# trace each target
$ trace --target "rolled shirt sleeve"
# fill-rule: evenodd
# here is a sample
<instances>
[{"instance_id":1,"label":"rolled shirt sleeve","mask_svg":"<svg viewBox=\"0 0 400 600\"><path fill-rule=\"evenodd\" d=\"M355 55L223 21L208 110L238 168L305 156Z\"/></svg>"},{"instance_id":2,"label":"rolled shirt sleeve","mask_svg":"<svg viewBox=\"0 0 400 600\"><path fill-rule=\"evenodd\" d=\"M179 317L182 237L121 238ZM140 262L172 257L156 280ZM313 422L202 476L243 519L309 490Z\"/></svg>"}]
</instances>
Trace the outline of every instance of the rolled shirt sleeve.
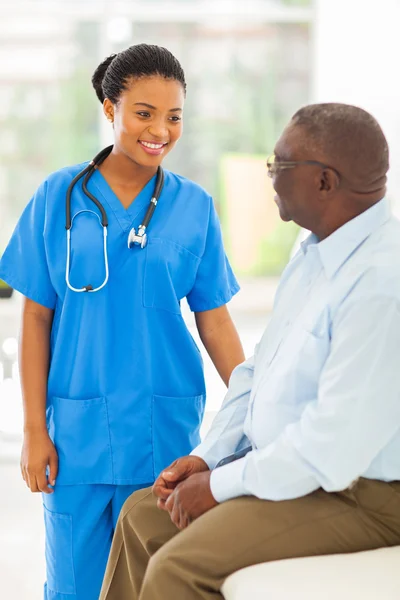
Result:
<instances>
[{"instance_id":1,"label":"rolled shirt sleeve","mask_svg":"<svg viewBox=\"0 0 400 600\"><path fill-rule=\"evenodd\" d=\"M249 444L243 429L248 408L253 379L254 367L254 356L237 366L232 373L228 390L221 408L217 414L208 433L203 442L192 451L192 455L201 456L212 470L220 460L244 446Z\"/></svg>"},{"instance_id":2,"label":"rolled shirt sleeve","mask_svg":"<svg viewBox=\"0 0 400 600\"><path fill-rule=\"evenodd\" d=\"M400 373L398 355L400 343L400 303L396 298L375 295L344 302L333 321L330 353L321 375L317 397L307 405L298 422L288 425L274 442L261 449L254 450L241 459L216 470L211 474L211 489L216 500L220 502L242 495L250 495L269 500L285 500L303 496L321 487L328 492L344 490L363 474L400 428Z\"/></svg>"}]
</instances>

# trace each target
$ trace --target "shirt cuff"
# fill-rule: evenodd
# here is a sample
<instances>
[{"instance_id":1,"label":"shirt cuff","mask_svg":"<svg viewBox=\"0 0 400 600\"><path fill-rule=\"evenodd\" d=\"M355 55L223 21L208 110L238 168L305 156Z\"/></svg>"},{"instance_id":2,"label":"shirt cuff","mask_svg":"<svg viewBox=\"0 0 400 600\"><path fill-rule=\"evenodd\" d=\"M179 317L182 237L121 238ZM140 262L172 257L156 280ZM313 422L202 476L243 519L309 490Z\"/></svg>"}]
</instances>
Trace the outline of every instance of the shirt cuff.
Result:
<instances>
[{"instance_id":1,"label":"shirt cuff","mask_svg":"<svg viewBox=\"0 0 400 600\"><path fill-rule=\"evenodd\" d=\"M220 503L240 496L248 495L245 490L244 483L244 472L246 460L246 457L243 458L212 471L210 479L210 486L212 494L216 501Z\"/></svg>"},{"instance_id":2,"label":"shirt cuff","mask_svg":"<svg viewBox=\"0 0 400 600\"><path fill-rule=\"evenodd\" d=\"M209 468L209 469L213 469L217 461L215 463L212 458L207 456L207 452L202 452L201 449L201 445L196 448L190 453L190 456L196 456L204 460L207 464Z\"/></svg>"}]
</instances>

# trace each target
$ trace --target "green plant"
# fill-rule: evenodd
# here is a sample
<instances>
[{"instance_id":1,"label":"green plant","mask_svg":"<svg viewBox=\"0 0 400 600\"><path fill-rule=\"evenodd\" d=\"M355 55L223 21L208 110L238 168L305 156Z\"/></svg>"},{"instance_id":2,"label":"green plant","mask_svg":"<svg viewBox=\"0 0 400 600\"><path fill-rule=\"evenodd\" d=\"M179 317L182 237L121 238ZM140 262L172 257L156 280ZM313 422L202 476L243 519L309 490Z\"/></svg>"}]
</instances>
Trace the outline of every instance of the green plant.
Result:
<instances>
[{"instance_id":1,"label":"green plant","mask_svg":"<svg viewBox=\"0 0 400 600\"><path fill-rule=\"evenodd\" d=\"M271 234L266 238L261 241L260 248L260 260L257 266L257 274L268 275L280 275L288 262L290 257L291 250L299 232L299 227L292 222L288 223L280 222Z\"/></svg>"}]
</instances>

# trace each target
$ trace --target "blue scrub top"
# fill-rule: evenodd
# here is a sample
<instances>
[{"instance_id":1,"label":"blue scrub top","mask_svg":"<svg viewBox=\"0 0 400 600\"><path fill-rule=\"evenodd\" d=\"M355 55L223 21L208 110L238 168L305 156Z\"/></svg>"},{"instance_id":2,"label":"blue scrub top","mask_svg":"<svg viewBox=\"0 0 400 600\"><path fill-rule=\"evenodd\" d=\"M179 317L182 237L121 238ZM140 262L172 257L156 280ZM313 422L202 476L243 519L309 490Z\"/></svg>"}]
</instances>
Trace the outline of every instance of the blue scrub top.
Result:
<instances>
[{"instance_id":1,"label":"blue scrub top","mask_svg":"<svg viewBox=\"0 0 400 600\"><path fill-rule=\"evenodd\" d=\"M179 301L186 297L192 311L206 311L226 304L239 289L224 251L219 222L211 197L197 184L168 171L158 205L148 229L148 244L145 249L127 247L128 232L142 222L155 186L155 175L146 185L128 209L124 208L99 171L95 171L87 187L104 206L109 219L108 236L109 281L103 289L94 293L77 293L68 289L65 280L66 254L65 208L66 191L73 177L85 167L86 163L58 171L43 182L23 213L0 263L0 277L27 297L55 311L51 335L51 361L48 382L47 417L49 431L59 454L59 474L56 484L133 484L153 481L162 469L179 456L189 453L199 442L199 430L205 406L205 385L201 355L183 320ZM83 193L80 181L72 193L72 215L84 209L74 220L71 232L70 284L75 287L100 286L105 276L102 229L97 218L98 209Z\"/></svg>"}]
</instances>

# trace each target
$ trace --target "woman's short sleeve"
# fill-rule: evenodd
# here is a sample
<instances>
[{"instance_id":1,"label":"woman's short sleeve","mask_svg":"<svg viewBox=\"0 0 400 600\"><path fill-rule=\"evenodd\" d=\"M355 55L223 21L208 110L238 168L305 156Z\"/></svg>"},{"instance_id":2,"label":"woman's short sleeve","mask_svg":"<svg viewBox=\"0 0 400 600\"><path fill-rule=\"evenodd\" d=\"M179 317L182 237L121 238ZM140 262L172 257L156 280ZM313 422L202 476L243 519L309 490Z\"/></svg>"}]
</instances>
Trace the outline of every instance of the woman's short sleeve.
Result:
<instances>
[{"instance_id":1,"label":"woman's short sleeve","mask_svg":"<svg viewBox=\"0 0 400 600\"><path fill-rule=\"evenodd\" d=\"M187 298L190 309L195 312L201 312L217 308L229 302L234 295L238 292L240 288L226 256L223 244L220 223L212 199L210 199L210 211L205 248L198 269L194 285Z\"/></svg>"},{"instance_id":2,"label":"woman's short sleeve","mask_svg":"<svg viewBox=\"0 0 400 600\"><path fill-rule=\"evenodd\" d=\"M0 261L0 278L28 298L50 309L54 309L56 301L56 294L50 278L46 253L44 233L46 218L46 193L47 185L45 181L39 188L25 209L17 224L9 243Z\"/></svg>"}]
</instances>

